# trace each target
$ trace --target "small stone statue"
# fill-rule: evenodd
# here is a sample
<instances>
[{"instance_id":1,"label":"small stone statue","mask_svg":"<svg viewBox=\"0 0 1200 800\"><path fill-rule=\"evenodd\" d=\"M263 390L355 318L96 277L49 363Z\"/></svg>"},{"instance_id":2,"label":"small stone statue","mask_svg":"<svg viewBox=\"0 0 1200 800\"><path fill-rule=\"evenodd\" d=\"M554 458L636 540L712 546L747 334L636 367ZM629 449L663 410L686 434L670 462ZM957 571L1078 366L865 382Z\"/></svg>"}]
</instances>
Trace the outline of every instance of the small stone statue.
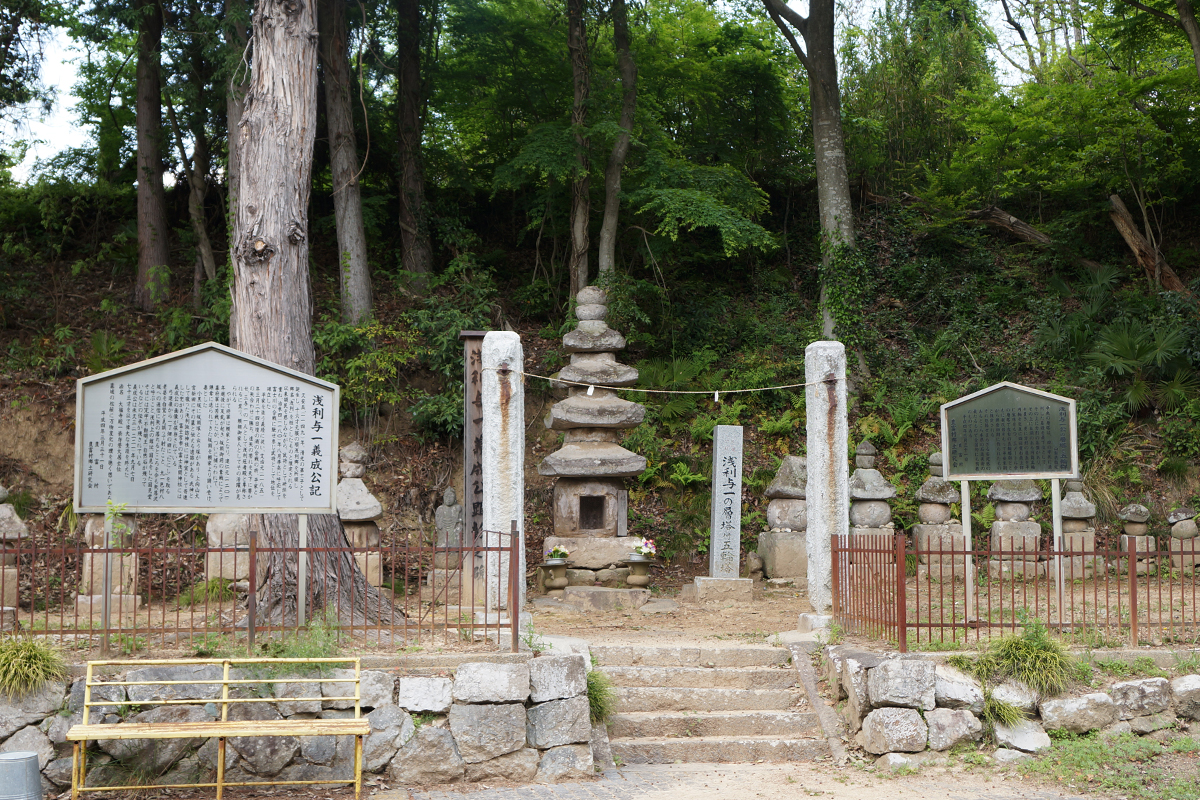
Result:
<instances>
[{"instance_id":1,"label":"small stone statue","mask_svg":"<svg viewBox=\"0 0 1200 800\"><path fill-rule=\"evenodd\" d=\"M435 511L435 526L437 534L437 547L461 547L464 513L463 505L458 504L455 490L452 486L447 487L443 495L443 503Z\"/></svg>"}]
</instances>

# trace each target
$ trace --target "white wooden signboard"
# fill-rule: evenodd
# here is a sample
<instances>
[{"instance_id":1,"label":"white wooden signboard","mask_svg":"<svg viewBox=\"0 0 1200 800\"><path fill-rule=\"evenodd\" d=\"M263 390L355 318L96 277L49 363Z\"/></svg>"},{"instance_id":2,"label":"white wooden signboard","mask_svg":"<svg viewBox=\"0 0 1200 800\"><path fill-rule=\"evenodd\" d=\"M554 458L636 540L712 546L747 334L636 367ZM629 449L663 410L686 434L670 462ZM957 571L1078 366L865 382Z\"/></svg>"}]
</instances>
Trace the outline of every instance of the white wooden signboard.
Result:
<instances>
[{"instance_id":1,"label":"white wooden signboard","mask_svg":"<svg viewBox=\"0 0 1200 800\"><path fill-rule=\"evenodd\" d=\"M212 342L77 380L75 506L78 513L103 513L109 501L124 504L127 513L201 513L238 512L311 514L336 512L338 386Z\"/></svg>"}]
</instances>

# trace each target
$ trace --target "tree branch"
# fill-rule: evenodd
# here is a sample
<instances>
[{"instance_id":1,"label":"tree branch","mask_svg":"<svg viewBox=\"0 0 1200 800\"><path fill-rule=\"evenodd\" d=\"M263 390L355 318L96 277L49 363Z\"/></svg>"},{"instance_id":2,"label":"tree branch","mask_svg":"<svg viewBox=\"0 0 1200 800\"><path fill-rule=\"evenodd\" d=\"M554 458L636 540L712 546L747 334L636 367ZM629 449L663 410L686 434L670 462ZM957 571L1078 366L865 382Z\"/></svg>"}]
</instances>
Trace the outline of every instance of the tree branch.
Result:
<instances>
[{"instance_id":1,"label":"tree branch","mask_svg":"<svg viewBox=\"0 0 1200 800\"><path fill-rule=\"evenodd\" d=\"M1121 1L1140 10L1168 21L1177 27L1183 30L1183 26L1180 20L1163 11L1153 8L1142 3L1137 0L1123 0Z\"/></svg>"},{"instance_id":2,"label":"tree branch","mask_svg":"<svg viewBox=\"0 0 1200 800\"><path fill-rule=\"evenodd\" d=\"M808 62L806 54L793 34L791 29L781 16L778 9L781 8L792 15L802 23L796 27L803 37L807 24L807 20L800 16L777 0L763 0L766 10L775 24L787 40L799 59L806 72L808 72Z\"/></svg>"}]
</instances>

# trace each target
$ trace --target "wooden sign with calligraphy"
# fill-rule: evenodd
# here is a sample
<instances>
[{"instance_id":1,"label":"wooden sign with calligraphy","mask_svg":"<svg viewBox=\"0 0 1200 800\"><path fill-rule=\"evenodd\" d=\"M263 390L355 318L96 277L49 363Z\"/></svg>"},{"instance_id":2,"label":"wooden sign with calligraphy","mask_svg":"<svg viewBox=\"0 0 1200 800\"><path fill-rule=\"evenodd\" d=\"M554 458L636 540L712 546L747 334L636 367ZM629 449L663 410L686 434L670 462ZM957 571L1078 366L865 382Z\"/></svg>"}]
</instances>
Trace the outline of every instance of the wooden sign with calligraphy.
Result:
<instances>
[{"instance_id":1,"label":"wooden sign with calligraphy","mask_svg":"<svg viewBox=\"0 0 1200 800\"><path fill-rule=\"evenodd\" d=\"M74 507L77 512L103 513L108 502L123 503L129 513L336 513L339 386L212 342L77 380Z\"/></svg>"},{"instance_id":2,"label":"wooden sign with calligraphy","mask_svg":"<svg viewBox=\"0 0 1200 800\"><path fill-rule=\"evenodd\" d=\"M945 480L1055 479L1075 478L1079 475L1076 408L1074 400L1005 381L941 406L942 444Z\"/></svg>"}]
</instances>

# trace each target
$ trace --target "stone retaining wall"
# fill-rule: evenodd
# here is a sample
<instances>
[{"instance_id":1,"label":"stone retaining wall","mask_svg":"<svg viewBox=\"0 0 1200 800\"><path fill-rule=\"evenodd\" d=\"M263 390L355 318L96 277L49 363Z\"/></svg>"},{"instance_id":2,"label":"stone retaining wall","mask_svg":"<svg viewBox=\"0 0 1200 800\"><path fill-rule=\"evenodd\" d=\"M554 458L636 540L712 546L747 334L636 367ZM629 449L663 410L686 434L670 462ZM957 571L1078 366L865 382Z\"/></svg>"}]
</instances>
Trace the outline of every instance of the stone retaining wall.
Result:
<instances>
[{"instance_id":1,"label":"stone retaining wall","mask_svg":"<svg viewBox=\"0 0 1200 800\"><path fill-rule=\"evenodd\" d=\"M463 663L451 677L413 677L379 669L361 672L361 707L373 730L364 740L364 773L381 773L394 786L494 779L549 783L589 776L607 760L607 729L590 724L586 684L587 663L584 655L555 655L531 659L526 663ZM0 751L36 751L46 794L58 795L71 784L71 743L65 739L68 728L82 721L83 678L68 684L58 682L17 700L0 700ZM350 779L353 773L353 739L349 737L248 737L227 740L226 781ZM217 740L112 740L93 742L89 757L88 786L114 782L164 784L213 780ZM197 684L169 686L93 687L93 700L111 700L113 705L91 708L90 723L207 721L219 717L220 685ZM269 687L277 702L230 705L229 720L340 718L353 716L353 701L326 700L292 701L286 698L312 696L314 684L289 683L283 678ZM211 680L221 678L220 666L145 667L125 674L128 680ZM352 684L322 684L324 698L352 694ZM150 699L197 699L195 705L139 706ZM230 695L251 696L247 687L236 687ZM354 675L351 670L334 670L334 677Z\"/></svg>"},{"instance_id":2,"label":"stone retaining wall","mask_svg":"<svg viewBox=\"0 0 1200 800\"><path fill-rule=\"evenodd\" d=\"M843 645L824 648L824 663L828 685L856 744L869 754L880 757L878 763L887 767L916 766L959 744L981 741L984 689L976 679L948 665L919 655L879 654ZM1171 679L1156 677L1117 682L1104 689L1045 699L1023 684L1010 680L992 689L992 696L1021 708L1029 717L1014 726L995 725L997 748L992 756L1000 763L1020 760L1050 747L1049 731L1060 730L1081 734L1099 730L1108 735L1127 733L1152 736L1200 718L1200 675L1192 674Z\"/></svg>"}]
</instances>

